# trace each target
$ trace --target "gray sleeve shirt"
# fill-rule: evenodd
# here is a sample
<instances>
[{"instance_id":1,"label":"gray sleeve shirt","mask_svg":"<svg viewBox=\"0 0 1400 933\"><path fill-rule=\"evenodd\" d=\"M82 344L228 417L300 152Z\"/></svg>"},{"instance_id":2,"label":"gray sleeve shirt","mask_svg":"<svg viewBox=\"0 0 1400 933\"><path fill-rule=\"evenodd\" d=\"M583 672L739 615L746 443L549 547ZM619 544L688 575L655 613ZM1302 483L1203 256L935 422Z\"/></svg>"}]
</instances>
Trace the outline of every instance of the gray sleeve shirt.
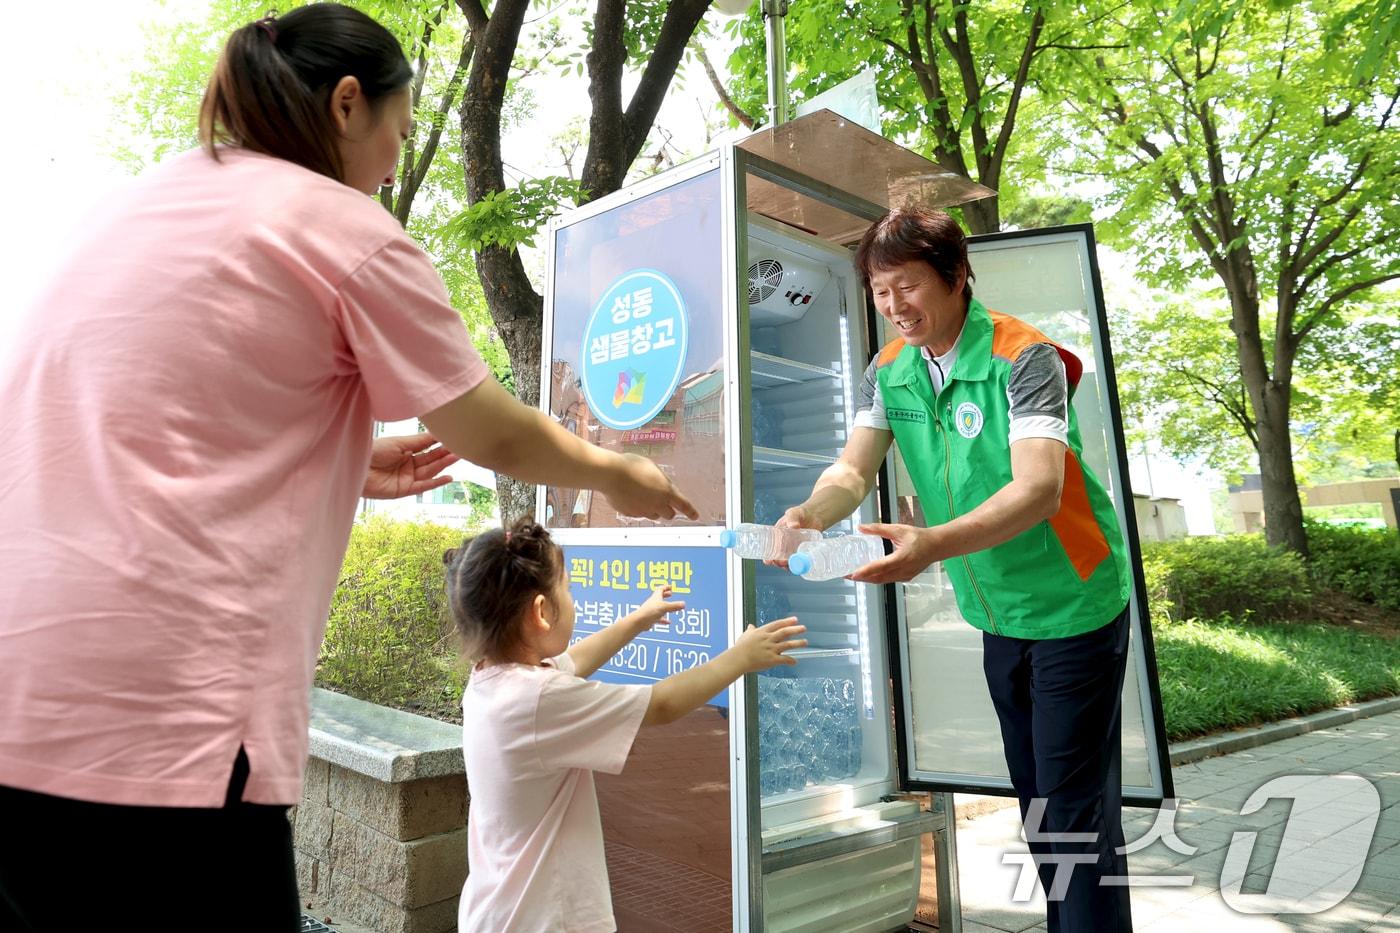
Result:
<instances>
[{"instance_id":1,"label":"gray sleeve shirt","mask_svg":"<svg viewBox=\"0 0 1400 933\"><path fill-rule=\"evenodd\" d=\"M1063 362L1055 348L1048 344L1035 344L1023 350L1012 367L1007 389L1010 418L1009 443L1033 437L1043 437L1068 443L1068 386ZM889 430L878 383L876 360L872 360L858 384L855 426ZM935 364L930 362L930 374L936 388L942 384L942 373L935 370Z\"/></svg>"}]
</instances>

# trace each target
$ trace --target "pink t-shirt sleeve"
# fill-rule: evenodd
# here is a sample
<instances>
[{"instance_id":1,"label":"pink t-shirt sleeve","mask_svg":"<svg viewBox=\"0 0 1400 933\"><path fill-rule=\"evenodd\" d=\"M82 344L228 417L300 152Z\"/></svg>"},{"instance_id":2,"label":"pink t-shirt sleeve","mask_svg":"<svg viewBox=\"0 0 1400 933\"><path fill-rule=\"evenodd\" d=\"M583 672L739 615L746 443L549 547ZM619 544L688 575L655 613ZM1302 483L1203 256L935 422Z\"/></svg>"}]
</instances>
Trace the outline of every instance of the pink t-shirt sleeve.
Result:
<instances>
[{"instance_id":1,"label":"pink t-shirt sleeve","mask_svg":"<svg viewBox=\"0 0 1400 933\"><path fill-rule=\"evenodd\" d=\"M421 415L459 397L485 379L489 371L472 344L462 319L451 305L446 290L427 256L405 236L392 240L362 263L341 285L337 309L346 347L368 391L373 418L382 421L395 421Z\"/></svg>"},{"instance_id":2,"label":"pink t-shirt sleeve","mask_svg":"<svg viewBox=\"0 0 1400 933\"><path fill-rule=\"evenodd\" d=\"M650 702L651 686L621 685L584 680L573 675L572 658L562 655L552 661L561 673L552 677L541 692L536 717L536 748L543 769L578 768L613 774L621 773Z\"/></svg>"}]
</instances>

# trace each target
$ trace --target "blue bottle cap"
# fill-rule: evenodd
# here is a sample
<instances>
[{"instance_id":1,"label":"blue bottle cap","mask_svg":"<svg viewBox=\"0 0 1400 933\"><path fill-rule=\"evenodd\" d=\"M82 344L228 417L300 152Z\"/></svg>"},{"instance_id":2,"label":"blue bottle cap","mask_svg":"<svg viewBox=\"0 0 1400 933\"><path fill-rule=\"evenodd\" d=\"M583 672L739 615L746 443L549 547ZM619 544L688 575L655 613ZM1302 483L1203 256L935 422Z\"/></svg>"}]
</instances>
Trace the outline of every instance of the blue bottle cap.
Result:
<instances>
[{"instance_id":1,"label":"blue bottle cap","mask_svg":"<svg viewBox=\"0 0 1400 933\"><path fill-rule=\"evenodd\" d=\"M791 573L798 575L804 575L811 570L812 562L810 555L802 553L794 553L788 560L788 565Z\"/></svg>"},{"instance_id":2,"label":"blue bottle cap","mask_svg":"<svg viewBox=\"0 0 1400 933\"><path fill-rule=\"evenodd\" d=\"M737 544L737 535L734 530L726 529L720 532L719 542L722 547L731 548Z\"/></svg>"}]
</instances>

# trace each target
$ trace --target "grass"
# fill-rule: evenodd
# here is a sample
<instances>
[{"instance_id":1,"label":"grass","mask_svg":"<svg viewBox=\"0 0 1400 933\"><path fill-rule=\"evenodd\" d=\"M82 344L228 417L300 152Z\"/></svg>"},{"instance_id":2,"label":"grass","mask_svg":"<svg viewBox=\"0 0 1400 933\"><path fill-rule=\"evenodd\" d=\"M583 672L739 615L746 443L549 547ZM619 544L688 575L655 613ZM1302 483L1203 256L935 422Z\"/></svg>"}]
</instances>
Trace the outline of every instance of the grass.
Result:
<instances>
[{"instance_id":1,"label":"grass","mask_svg":"<svg viewBox=\"0 0 1400 933\"><path fill-rule=\"evenodd\" d=\"M1167 736L1173 742L1221 730L1255 725L1357 701L1400 693L1400 639L1385 638L1324 624L1273 624L1247 625L1223 621L1154 624L1154 637Z\"/></svg>"}]
</instances>

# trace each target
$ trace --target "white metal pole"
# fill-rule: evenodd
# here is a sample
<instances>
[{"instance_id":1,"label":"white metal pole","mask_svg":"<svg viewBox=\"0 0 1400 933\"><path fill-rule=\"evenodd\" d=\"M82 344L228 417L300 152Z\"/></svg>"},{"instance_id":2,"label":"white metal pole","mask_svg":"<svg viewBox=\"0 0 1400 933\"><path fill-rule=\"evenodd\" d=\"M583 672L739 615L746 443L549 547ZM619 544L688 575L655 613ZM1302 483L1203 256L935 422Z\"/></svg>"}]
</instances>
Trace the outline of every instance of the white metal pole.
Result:
<instances>
[{"instance_id":1,"label":"white metal pole","mask_svg":"<svg viewBox=\"0 0 1400 933\"><path fill-rule=\"evenodd\" d=\"M788 0L762 0L762 8L766 29L767 75L768 101L766 107L769 128L787 122L786 52L785 47L784 19L788 8Z\"/></svg>"}]
</instances>

